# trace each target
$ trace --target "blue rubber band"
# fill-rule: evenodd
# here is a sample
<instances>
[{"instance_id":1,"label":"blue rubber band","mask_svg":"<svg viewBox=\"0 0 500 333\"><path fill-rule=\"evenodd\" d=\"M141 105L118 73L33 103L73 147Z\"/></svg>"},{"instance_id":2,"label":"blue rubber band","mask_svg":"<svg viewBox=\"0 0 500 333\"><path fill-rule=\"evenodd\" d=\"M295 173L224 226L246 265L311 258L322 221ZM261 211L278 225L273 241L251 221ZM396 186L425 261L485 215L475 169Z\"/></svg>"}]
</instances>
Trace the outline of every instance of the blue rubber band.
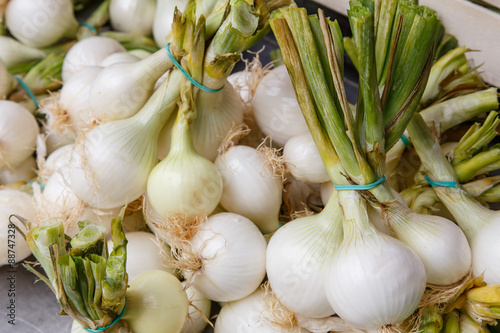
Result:
<instances>
[{"instance_id":1,"label":"blue rubber band","mask_svg":"<svg viewBox=\"0 0 500 333\"><path fill-rule=\"evenodd\" d=\"M23 80L16 76L14 76L14 77L25 91L32 100L33 101L36 108L37 110L39 107L39 105L35 96L29 87L25 84Z\"/></svg>"},{"instance_id":2,"label":"blue rubber band","mask_svg":"<svg viewBox=\"0 0 500 333\"><path fill-rule=\"evenodd\" d=\"M401 139L405 146L408 147L410 146L410 142L408 138L403 134L401 137Z\"/></svg>"},{"instance_id":3,"label":"blue rubber band","mask_svg":"<svg viewBox=\"0 0 500 333\"><path fill-rule=\"evenodd\" d=\"M433 187L458 187L458 184L455 182L451 181L439 182L432 180L429 176L425 176L425 180Z\"/></svg>"},{"instance_id":4,"label":"blue rubber band","mask_svg":"<svg viewBox=\"0 0 500 333\"><path fill-rule=\"evenodd\" d=\"M199 83L190 76L182 67L177 61L171 53L170 50L170 43L168 43L166 47L166 50L169 57L173 62L176 67L182 72L184 76L188 79L197 87L202 90L207 92L214 93L218 92L224 88L224 86L218 89L213 89L206 87Z\"/></svg>"},{"instance_id":5,"label":"blue rubber band","mask_svg":"<svg viewBox=\"0 0 500 333\"><path fill-rule=\"evenodd\" d=\"M97 35L98 33L97 29L95 27L88 23L84 22L80 24L82 25L81 26L87 27L89 29Z\"/></svg>"},{"instance_id":6,"label":"blue rubber band","mask_svg":"<svg viewBox=\"0 0 500 333\"><path fill-rule=\"evenodd\" d=\"M96 329L82 328L86 331L91 333L95 333L102 332L108 329L117 323L123 316L126 308L127 302L126 296L125 298L125 304L122 311L118 317L109 325L108 326Z\"/></svg>"},{"instance_id":7,"label":"blue rubber band","mask_svg":"<svg viewBox=\"0 0 500 333\"><path fill-rule=\"evenodd\" d=\"M40 187L43 191L44 189L44 185L41 184L37 182L31 181L30 181L25 182L29 184L33 184L37 183Z\"/></svg>"},{"instance_id":8,"label":"blue rubber band","mask_svg":"<svg viewBox=\"0 0 500 333\"><path fill-rule=\"evenodd\" d=\"M362 185L335 185L334 183L334 186L337 191L350 190L368 190L374 188L385 181L386 181L386 177L384 176L378 180L377 181L370 184Z\"/></svg>"}]
</instances>

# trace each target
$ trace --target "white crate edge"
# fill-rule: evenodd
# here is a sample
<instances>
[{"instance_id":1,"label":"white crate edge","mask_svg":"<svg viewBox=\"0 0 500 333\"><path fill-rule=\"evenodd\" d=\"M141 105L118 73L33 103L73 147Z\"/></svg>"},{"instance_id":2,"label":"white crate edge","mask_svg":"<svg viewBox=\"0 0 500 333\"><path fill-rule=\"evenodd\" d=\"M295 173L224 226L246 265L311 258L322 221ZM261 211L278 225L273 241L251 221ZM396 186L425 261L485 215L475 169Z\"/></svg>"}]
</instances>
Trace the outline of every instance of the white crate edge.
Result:
<instances>
[{"instance_id":1,"label":"white crate edge","mask_svg":"<svg viewBox=\"0 0 500 333\"><path fill-rule=\"evenodd\" d=\"M460 45L464 45L478 52L469 52L468 57L473 60L474 65L478 65L482 64L480 70L483 74L484 79L489 83L494 85L500 88L500 14L494 12L465 0L420 0L419 4L427 6L437 11L447 32L455 36L458 40ZM349 5L349 0L316 0L314 1L332 9L340 13L345 14Z\"/></svg>"}]
</instances>

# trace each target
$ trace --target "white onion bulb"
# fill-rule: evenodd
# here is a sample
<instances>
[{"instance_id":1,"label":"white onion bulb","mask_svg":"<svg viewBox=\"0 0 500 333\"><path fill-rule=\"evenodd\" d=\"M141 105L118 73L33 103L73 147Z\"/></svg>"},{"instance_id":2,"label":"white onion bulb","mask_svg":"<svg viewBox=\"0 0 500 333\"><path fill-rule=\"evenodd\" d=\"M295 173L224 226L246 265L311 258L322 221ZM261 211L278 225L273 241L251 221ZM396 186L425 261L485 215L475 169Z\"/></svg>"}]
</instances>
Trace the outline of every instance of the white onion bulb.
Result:
<instances>
[{"instance_id":1,"label":"white onion bulb","mask_svg":"<svg viewBox=\"0 0 500 333\"><path fill-rule=\"evenodd\" d=\"M31 255L31 251L22 236L13 228L9 226L9 218L11 214L16 214L24 218L30 222L35 223L35 209L31 196L23 191L10 189L2 189L0 192L0 226L1 230L0 235L0 266L13 264L21 261ZM23 224L17 221L15 217L11 219L26 235L27 231Z\"/></svg>"},{"instance_id":2,"label":"white onion bulb","mask_svg":"<svg viewBox=\"0 0 500 333\"><path fill-rule=\"evenodd\" d=\"M223 187L222 196L220 200L221 205L228 211L245 216L255 223L263 233L270 233L278 229L279 225L279 213L281 205L283 187L281 177L275 175L273 170L266 160L264 154L253 148L246 146L233 146L216 158L215 163L223 179Z\"/></svg>"},{"instance_id":3,"label":"white onion bulb","mask_svg":"<svg viewBox=\"0 0 500 333\"><path fill-rule=\"evenodd\" d=\"M146 192L146 185L149 174L157 162L156 149L158 135L164 121L177 106L176 102L180 92L180 87L176 84L171 84L167 81L161 86L136 115L130 118L106 123L97 126L87 133L84 139L73 152L69 172L70 187L78 197L92 207L103 209L122 206L137 199ZM175 70L169 78L175 82L180 79L181 73Z\"/></svg>"},{"instance_id":4,"label":"white onion bulb","mask_svg":"<svg viewBox=\"0 0 500 333\"><path fill-rule=\"evenodd\" d=\"M135 63L118 63L104 68L95 79L90 90L90 113L95 117L102 122L127 118L137 113L153 94L155 84L159 77L163 75L173 64L171 60L168 56L165 48L162 48L147 58Z\"/></svg>"},{"instance_id":5,"label":"white onion bulb","mask_svg":"<svg viewBox=\"0 0 500 333\"><path fill-rule=\"evenodd\" d=\"M197 290L211 300L224 302L238 300L251 294L260 284L265 276L266 256L266 242L259 230L251 221L244 217L231 213L220 213L210 217L202 225L191 241L192 251L201 261L201 268L196 271L183 272L188 281L192 281Z\"/></svg>"},{"instance_id":6,"label":"white onion bulb","mask_svg":"<svg viewBox=\"0 0 500 333\"><path fill-rule=\"evenodd\" d=\"M4 168L0 170L0 184L8 184L20 181L27 181L32 179L36 177L35 171L37 170L37 165L34 157L30 155L23 163L17 167L13 169Z\"/></svg>"},{"instance_id":7,"label":"white onion bulb","mask_svg":"<svg viewBox=\"0 0 500 333\"><path fill-rule=\"evenodd\" d=\"M329 316L335 313L328 301L324 291L325 279L335 252L342 241L342 217L336 194L334 194L325 208L321 213L311 216L303 217L287 223L272 236L267 249L267 275L274 293L283 305L293 312L307 317L320 318Z\"/></svg>"},{"instance_id":8,"label":"white onion bulb","mask_svg":"<svg viewBox=\"0 0 500 333\"><path fill-rule=\"evenodd\" d=\"M81 40L73 45L66 55L63 62L62 75L63 81L66 82L77 72L84 67L97 66L103 66L99 64L110 55L119 52L126 52L126 49L118 42L110 38L99 36L93 36Z\"/></svg>"},{"instance_id":9,"label":"white onion bulb","mask_svg":"<svg viewBox=\"0 0 500 333\"><path fill-rule=\"evenodd\" d=\"M193 138L196 151L210 161L214 161L218 155L218 149L229 131L233 128L243 123L243 113L244 115L243 105L237 93L230 83L226 82L224 87L221 91L214 93L199 91L196 98L196 108L197 116L192 124Z\"/></svg>"},{"instance_id":10,"label":"white onion bulb","mask_svg":"<svg viewBox=\"0 0 500 333\"><path fill-rule=\"evenodd\" d=\"M386 213L388 223L393 232L395 237L401 241L414 251L420 258L425 266L428 284L447 285L455 283L459 281L469 272L471 265L471 251L469 245L465 236L461 229L454 223L440 216L418 214L409 209L398 204L391 209L390 206Z\"/></svg>"},{"instance_id":11,"label":"white onion bulb","mask_svg":"<svg viewBox=\"0 0 500 333\"><path fill-rule=\"evenodd\" d=\"M157 0L157 4L156 11L154 19L153 28L153 35L155 42L161 49L167 45L167 38L171 31L171 27L173 22L174 15L174 11L177 6L178 11L184 12L190 0Z\"/></svg>"},{"instance_id":12,"label":"white onion bulb","mask_svg":"<svg viewBox=\"0 0 500 333\"><path fill-rule=\"evenodd\" d=\"M264 133L272 138L273 142L279 145L283 145L291 138L297 135L305 133L309 131L301 110L296 99L295 93L287 71L285 66L279 66L272 70L261 80L255 92L252 102L254 115L259 127Z\"/></svg>"},{"instance_id":13,"label":"white onion bulb","mask_svg":"<svg viewBox=\"0 0 500 333\"><path fill-rule=\"evenodd\" d=\"M125 32L143 36L150 36L152 33L152 29L156 8L156 0L110 0L109 10L110 20L113 30Z\"/></svg>"},{"instance_id":14,"label":"white onion bulb","mask_svg":"<svg viewBox=\"0 0 500 333\"><path fill-rule=\"evenodd\" d=\"M286 143L283 150L283 157L290 172L295 178L302 181L306 181L314 183L321 183L329 181L330 179L316 145L310 132L307 132L290 138Z\"/></svg>"},{"instance_id":15,"label":"white onion bulb","mask_svg":"<svg viewBox=\"0 0 500 333\"><path fill-rule=\"evenodd\" d=\"M35 194L37 200L38 214L38 220L41 222L59 220L64 222L65 233L71 237L79 233L78 221L88 220L100 225L106 229L106 233L110 233L112 219L119 215L120 207L106 210L99 210L87 206L82 202L78 198L70 188L68 183L67 166L53 173L47 180L40 198Z\"/></svg>"},{"instance_id":16,"label":"white onion bulb","mask_svg":"<svg viewBox=\"0 0 500 333\"><path fill-rule=\"evenodd\" d=\"M304 333L308 331L297 326L289 328L281 327L272 323L272 315L266 307L265 300L265 293L260 287L250 295L240 300L228 303L223 306L217 318L215 325L215 333L232 333L237 332L260 333L291 333L300 332Z\"/></svg>"},{"instance_id":17,"label":"white onion bulb","mask_svg":"<svg viewBox=\"0 0 500 333\"><path fill-rule=\"evenodd\" d=\"M74 15L73 5L71 0L9 0L5 14L6 25L12 35L22 43L28 46L40 48L47 47L52 45L64 37L73 38L79 25Z\"/></svg>"},{"instance_id":18,"label":"white onion bulb","mask_svg":"<svg viewBox=\"0 0 500 333\"><path fill-rule=\"evenodd\" d=\"M30 156L34 153L39 129L37 122L33 114L23 107L16 103L11 101L0 100L0 168L14 168L20 165Z\"/></svg>"},{"instance_id":19,"label":"white onion bulb","mask_svg":"<svg viewBox=\"0 0 500 333\"><path fill-rule=\"evenodd\" d=\"M61 108L67 112L71 124L76 132L78 132L90 125L92 117L90 110L90 93L93 82L102 70L103 68L99 66L90 66L81 69L67 80L60 91L59 106ZM49 113L51 112L49 108Z\"/></svg>"},{"instance_id":20,"label":"white onion bulb","mask_svg":"<svg viewBox=\"0 0 500 333\"><path fill-rule=\"evenodd\" d=\"M376 329L400 322L412 314L421 300L426 284L425 268L419 257L410 249L399 241L378 231L369 222L365 205L358 193L353 191L339 192L339 198L344 214L344 239L340 247L335 254L328 273L325 290L329 303L340 317L353 326L362 329Z\"/></svg>"},{"instance_id":21,"label":"white onion bulb","mask_svg":"<svg viewBox=\"0 0 500 333\"><path fill-rule=\"evenodd\" d=\"M455 218L458 224L467 237L472 253L472 268L474 276L479 276L484 273L484 281L488 284L500 284L500 269L498 263L500 259L500 242L498 242L500 235L500 215L498 211L494 211L487 208L475 200L466 192L460 188L435 187L434 189L445 206L448 208Z\"/></svg>"},{"instance_id":22,"label":"white onion bulb","mask_svg":"<svg viewBox=\"0 0 500 333\"><path fill-rule=\"evenodd\" d=\"M195 151L190 126L182 113L178 113L172 132L172 146L167 157L160 162L150 173L147 185L147 194L152 207L162 219L168 220L172 218L181 216L189 221L201 216L208 216L219 203L222 192L222 180L218 170L212 162L201 156Z\"/></svg>"}]
</instances>

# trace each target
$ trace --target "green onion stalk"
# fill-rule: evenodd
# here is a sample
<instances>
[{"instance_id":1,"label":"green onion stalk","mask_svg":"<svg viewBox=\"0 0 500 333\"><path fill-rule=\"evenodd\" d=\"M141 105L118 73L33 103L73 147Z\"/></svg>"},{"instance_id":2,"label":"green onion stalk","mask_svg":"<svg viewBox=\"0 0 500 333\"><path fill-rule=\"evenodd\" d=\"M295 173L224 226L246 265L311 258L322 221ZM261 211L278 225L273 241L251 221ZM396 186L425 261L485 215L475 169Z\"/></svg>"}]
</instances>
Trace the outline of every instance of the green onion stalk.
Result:
<instances>
[{"instance_id":1,"label":"green onion stalk","mask_svg":"<svg viewBox=\"0 0 500 333\"><path fill-rule=\"evenodd\" d=\"M44 94L50 91L54 91L60 88L62 83L62 65L64 60L65 54L53 54L55 53L49 55L43 60L30 69L22 79L25 85L28 86L31 91L34 95L39 95ZM18 87L17 91L11 94L9 100L20 101L29 98L27 92L22 87Z\"/></svg>"},{"instance_id":2,"label":"green onion stalk","mask_svg":"<svg viewBox=\"0 0 500 333\"><path fill-rule=\"evenodd\" d=\"M65 241L70 238L65 235L62 222L54 222L33 227L29 222L21 220L28 225L28 232L25 236L28 245L33 254L45 272L45 276L35 270L28 264L22 265L28 270L33 273L49 286L54 293L61 307L61 314L69 315L84 327L92 329L96 329L110 325L120 314L124 308L128 281L126 270L127 242L122 226L122 220L126 209L122 209L120 215L112 221L111 238L113 242L113 251L108 255L106 231L103 227L87 220L78 222L80 233L70 240L68 248ZM125 323L114 325L113 331L120 326Z\"/></svg>"},{"instance_id":3,"label":"green onion stalk","mask_svg":"<svg viewBox=\"0 0 500 333\"><path fill-rule=\"evenodd\" d=\"M473 181L474 178L485 175L490 172L496 170L500 167L500 150L498 145L489 146L491 142L498 134L496 129L500 122L497 112L491 111L482 125L478 123L473 124L461 139L451 153L451 162L458 180L464 190L468 192L472 197L481 202L496 202L496 194L498 190L498 185L500 177L494 176L478 179ZM416 183L413 187L420 189L420 193L416 195L411 187L404 190L401 194L406 197L412 196L411 201L411 206L415 211L429 213L435 205L439 203L439 200L434 192L429 187L428 183L424 178L425 174L425 170L421 170L415 178Z\"/></svg>"},{"instance_id":4,"label":"green onion stalk","mask_svg":"<svg viewBox=\"0 0 500 333\"><path fill-rule=\"evenodd\" d=\"M166 232L181 223L186 226L177 230L188 230L193 224L212 212L218 203L222 189L220 175L212 162L194 148L193 133L197 134L201 131L211 139L218 128L208 128L206 123L193 123L198 119L203 119L204 114L196 114L207 109L203 105L217 105L227 91L224 87L227 79L236 63L241 59L241 55L250 38L255 35L261 15L253 4L245 0L233 0L225 10L224 19L210 39L207 38L209 23L203 16L197 18L195 8L190 7L182 14L176 10L170 36L171 40L169 47L171 52L176 52L182 55L179 63L190 78L185 77L175 84L180 84L180 101L176 119L173 125L169 155L154 168L149 177L147 186L148 198L153 208L164 221ZM183 235L178 234L164 235L172 242L187 237L188 232ZM169 174L179 171L181 180L172 185ZM175 197L168 198L163 188L172 188L179 185L178 191L170 190ZM191 199L200 197L200 193L207 193L206 186L210 187L210 195L203 196L198 204ZM180 166L180 160L197 168L188 172L184 165ZM266 3L289 4L288 0L264 1ZM193 177L194 172L197 176L197 182ZM203 89L197 87L202 84Z\"/></svg>"},{"instance_id":5,"label":"green onion stalk","mask_svg":"<svg viewBox=\"0 0 500 333\"><path fill-rule=\"evenodd\" d=\"M420 318L419 332L426 333L438 333L442 331L443 325L443 320L442 316L438 310L436 306L431 306L424 309Z\"/></svg>"},{"instance_id":6,"label":"green onion stalk","mask_svg":"<svg viewBox=\"0 0 500 333\"><path fill-rule=\"evenodd\" d=\"M460 312L457 310L453 310L445 315L443 328L441 332L446 333L460 333L460 326L459 322L460 318Z\"/></svg>"},{"instance_id":7,"label":"green onion stalk","mask_svg":"<svg viewBox=\"0 0 500 333\"><path fill-rule=\"evenodd\" d=\"M365 185L374 183L383 177L385 170L385 152L393 146L402 134L417 108L427 82L433 58L434 39L439 21L434 12L408 1L399 1L396 10L398 21L396 30L392 35L384 92L379 92L375 51L375 32L378 22L374 22L376 5L371 1L352 1L348 15L353 33L352 46L356 50L360 80L356 110L350 108L345 97L342 76L342 57L338 50L343 50L342 38L336 34L335 24L326 19L320 10L319 16L308 16L305 10L298 8L284 8L272 16L271 25L278 42L303 114L331 180L337 185ZM420 255L413 268L416 279L421 275L416 267L424 263L428 281L443 285L455 283L463 278L470 268L470 251L465 237L458 227L449 221L428 220L405 207L396 200L387 184L382 182L368 190L339 190L338 195L344 218L344 240L338 252L349 253L353 243L368 246L368 238L372 240L382 237L369 221L366 204L371 203L381 211L391 229L390 233ZM418 233L426 229L428 225L437 226L457 235L464 256L456 266L442 271L441 277L446 276L445 281L433 275L432 262L436 262L435 253L427 253L413 241L419 238ZM345 310L348 305L335 296L335 286L342 285L347 288L348 283L333 273L329 276L340 284L327 283L326 292L331 305L337 310L339 315L360 329L375 329L357 320L355 309ZM349 267L342 266L340 255L334 258L331 271L342 271L345 276ZM383 323L387 325L398 323L407 317L403 316ZM432 242L441 243L441 236L426 235L433 238ZM410 231L412 225L420 225L421 231ZM414 310L417 304L413 302L407 309ZM418 294L418 286L408 288ZM449 254L456 258L456 250L451 250ZM456 243L452 242L444 246L454 247ZM414 49L419 49L418 54L413 54ZM356 242L357 237L361 237L363 241ZM349 294L344 290L341 294Z\"/></svg>"},{"instance_id":8,"label":"green onion stalk","mask_svg":"<svg viewBox=\"0 0 500 333\"><path fill-rule=\"evenodd\" d=\"M447 130L459 124L490 111L498 109L499 105L499 97L498 90L493 87L486 87L477 73L472 69L465 71L460 71L454 64L461 63L461 61L454 61L453 57L457 57L463 60L463 52L465 52L465 48L460 48L451 51L436 62L431 70L430 79L433 83L428 84L423 96L433 96L439 100L428 98L427 102L428 106L424 108L419 107L419 112L427 123L432 124L439 133L443 133ZM405 144L401 139L388 151L386 165L387 165L386 174L390 176L394 175L398 167L401 157L406 149ZM405 132L407 139L411 139L409 134ZM451 74L442 75L442 72ZM433 104L428 104L431 99ZM449 68L445 66L452 64Z\"/></svg>"}]
</instances>

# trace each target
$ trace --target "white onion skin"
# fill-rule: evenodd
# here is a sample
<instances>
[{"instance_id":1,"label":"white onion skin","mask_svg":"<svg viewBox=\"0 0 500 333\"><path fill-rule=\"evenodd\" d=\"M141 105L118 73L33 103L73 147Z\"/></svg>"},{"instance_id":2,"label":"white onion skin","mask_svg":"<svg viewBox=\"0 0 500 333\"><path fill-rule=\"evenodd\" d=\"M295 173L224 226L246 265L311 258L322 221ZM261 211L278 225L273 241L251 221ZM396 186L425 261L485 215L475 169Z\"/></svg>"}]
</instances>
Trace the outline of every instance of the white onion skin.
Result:
<instances>
[{"instance_id":1,"label":"white onion skin","mask_svg":"<svg viewBox=\"0 0 500 333\"><path fill-rule=\"evenodd\" d=\"M126 233L127 243L127 261L126 268L129 280L133 280L142 273L153 270L163 270L175 276L175 269L166 267L163 263L160 254L160 247L155 243L156 239L155 235L148 232L140 231L135 231ZM163 249L167 255L170 255L170 247L164 243ZM113 244L110 239L108 242L108 249L113 249Z\"/></svg>"},{"instance_id":2,"label":"white onion skin","mask_svg":"<svg viewBox=\"0 0 500 333\"><path fill-rule=\"evenodd\" d=\"M148 139L143 132L141 125L134 126L129 120L122 120L103 124L96 127L88 133L83 146L74 150L70 161L69 182L72 190L80 199L92 207L102 209L108 209L124 205L135 200L145 193L147 178L156 163L156 149L144 149L144 145L155 147L156 137ZM127 132L128 139L119 139ZM114 157L110 159L110 152L114 153ZM141 145L135 143L142 140Z\"/></svg>"},{"instance_id":3,"label":"white onion skin","mask_svg":"<svg viewBox=\"0 0 500 333\"><path fill-rule=\"evenodd\" d=\"M259 288L250 295L240 300L228 303L223 306L217 318L215 325L215 333L276 333L309 332L304 329L299 330L298 327L286 328L273 325L269 320L272 315L268 313L264 300L265 292Z\"/></svg>"},{"instance_id":4,"label":"white onion skin","mask_svg":"<svg viewBox=\"0 0 500 333\"><path fill-rule=\"evenodd\" d=\"M24 218L33 223L35 223L36 211L31 196L28 194L19 190L7 189L2 189L0 192L0 227L2 231L0 233L0 267L4 265L11 264L8 254L13 252L15 253L14 262L19 262L31 255L31 251L23 238L18 231L8 231L16 229L9 228L9 216L12 214L16 214ZM25 234L28 232L24 226L17 219L13 217L12 220Z\"/></svg>"},{"instance_id":5,"label":"white onion skin","mask_svg":"<svg viewBox=\"0 0 500 333\"><path fill-rule=\"evenodd\" d=\"M306 317L323 318L335 314L327 299L324 290L325 281L330 264L336 250L342 241L342 217L336 194L322 212L316 215L300 218L287 223L272 236L269 242L267 252L267 276L274 293L283 305L293 312Z\"/></svg>"},{"instance_id":6,"label":"white onion skin","mask_svg":"<svg viewBox=\"0 0 500 333\"><path fill-rule=\"evenodd\" d=\"M192 276L193 284L199 292L211 300L225 302L237 300L245 297L252 293L260 284L265 276L266 264L266 241L256 226L247 218L231 213L220 213L210 217L201 226L199 230L191 240L192 249L202 261L202 268ZM191 273L186 276L189 282Z\"/></svg>"},{"instance_id":7,"label":"white onion skin","mask_svg":"<svg viewBox=\"0 0 500 333\"><path fill-rule=\"evenodd\" d=\"M78 221L88 220L105 228L107 235L111 230L111 222L119 213L121 207L107 210L100 210L85 206L78 198L70 188L68 183L69 181L67 174L67 165L63 168L53 173L47 180L42 193L43 203L41 204L43 208L43 212L39 212L39 220L43 222L45 221L62 220L64 221L65 232L68 236L73 237L79 233Z\"/></svg>"},{"instance_id":8,"label":"white onion skin","mask_svg":"<svg viewBox=\"0 0 500 333\"><path fill-rule=\"evenodd\" d=\"M315 183L321 183L329 181L330 179L313 138L309 131L291 138L285 143L283 150L283 157L290 172L295 178L301 181L305 181Z\"/></svg>"},{"instance_id":9,"label":"white onion skin","mask_svg":"<svg viewBox=\"0 0 500 333\"><path fill-rule=\"evenodd\" d=\"M122 206L135 200L145 193L149 176L153 168L157 163L157 141L161 125L175 108L180 88L178 85L165 83L154 94L140 112L128 119L109 122L97 126L87 133L84 139L73 152L70 163L69 179L71 188L80 199L95 208L106 209ZM182 74L175 70L170 77L174 80L178 80Z\"/></svg>"},{"instance_id":10,"label":"white onion skin","mask_svg":"<svg viewBox=\"0 0 500 333\"><path fill-rule=\"evenodd\" d=\"M63 86L60 93L59 104L67 113L74 130L77 132L89 126L92 118L90 103L90 92L93 83L103 68L99 66L89 66L80 70L68 79Z\"/></svg>"},{"instance_id":11,"label":"white onion skin","mask_svg":"<svg viewBox=\"0 0 500 333\"><path fill-rule=\"evenodd\" d=\"M51 153L50 153L43 164L43 173L42 177L47 178L55 172L68 165L71 158L72 151L76 145L72 144L69 144L58 148Z\"/></svg>"},{"instance_id":12,"label":"white onion skin","mask_svg":"<svg viewBox=\"0 0 500 333\"><path fill-rule=\"evenodd\" d=\"M126 49L118 42L110 38L99 36L93 36L86 38L79 41L73 45L66 55L63 63L62 76L64 82L66 82L76 73L82 68L94 66L101 66L100 63L105 59L112 54L120 52L126 52Z\"/></svg>"},{"instance_id":13,"label":"white onion skin","mask_svg":"<svg viewBox=\"0 0 500 333\"><path fill-rule=\"evenodd\" d=\"M365 208L365 204L359 193L352 191L340 191L339 198L344 214L344 239L340 247L336 252L329 269L325 286L325 291L329 302L338 315L348 323L356 328L368 330L375 329L400 322L412 314L418 305L423 295L426 285L425 267L419 257L409 248L401 242L378 231L370 223Z\"/></svg>"},{"instance_id":14,"label":"white onion skin","mask_svg":"<svg viewBox=\"0 0 500 333\"><path fill-rule=\"evenodd\" d=\"M255 92L252 102L254 115L260 129L264 133L272 138L273 142L279 145L283 145L291 138L297 135L305 133L309 131L301 110L296 99L294 90L285 66L280 66L267 73L259 84Z\"/></svg>"},{"instance_id":15,"label":"white onion skin","mask_svg":"<svg viewBox=\"0 0 500 333\"><path fill-rule=\"evenodd\" d=\"M232 147L218 156L214 163L222 176L223 182L223 189L220 203L227 211L242 215L248 218L257 225L263 233L270 233L278 229L279 225L279 213L281 205L282 193L283 185L280 177L274 175L272 168L267 163L262 153L252 147L239 145Z\"/></svg>"},{"instance_id":16,"label":"white onion skin","mask_svg":"<svg viewBox=\"0 0 500 333\"><path fill-rule=\"evenodd\" d=\"M425 287L425 268L417 255L400 242L382 234L375 238L365 237L361 239L350 239L355 246L341 246L329 272L326 293L330 303L339 316L355 327L366 330L379 328L391 324L399 323L413 313L423 294ZM413 267L402 271L399 267ZM393 258L390 262L386 261L389 256ZM411 284L407 281L418 281ZM388 267L395 267L395 269L388 269Z\"/></svg>"},{"instance_id":17,"label":"white onion skin","mask_svg":"<svg viewBox=\"0 0 500 333\"><path fill-rule=\"evenodd\" d=\"M193 133L193 139L196 151L202 156L213 162L218 155L218 149L228 132L234 127L243 123L244 109L237 93L230 83L226 82L224 88L219 92L214 94L209 92L199 91L196 100L196 104L197 116L191 125Z\"/></svg>"},{"instance_id":18,"label":"white onion skin","mask_svg":"<svg viewBox=\"0 0 500 333\"><path fill-rule=\"evenodd\" d=\"M95 79L90 90L90 98L89 102L91 114L102 122L129 118L138 112L145 104L153 94L156 81L168 70L169 64L172 64L164 48L146 58L138 62L132 63L118 63L104 68Z\"/></svg>"},{"instance_id":19,"label":"white onion skin","mask_svg":"<svg viewBox=\"0 0 500 333\"><path fill-rule=\"evenodd\" d=\"M79 25L74 15L73 6L71 0L9 0L5 14L6 26L14 37L25 45L38 48L42 48L52 45L64 37L73 37Z\"/></svg>"},{"instance_id":20,"label":"white onion skin","mask_svg":"<svg viewBox=\"0 0 500 333\"><path fill-rule=\"evenodd\" d=\"M388 222L393 232L395 237L412 249L421 259L426 269L427 283L438 285L447 285L455 283L459 281L469 272L471 265L471 251L466 236L456 224L446 219L439 216L417 214L409 209L399 206L387 211Z\"/></svg>"},{"instance_id":21,"label":"white onion skin","mask_svg":"<svg viewBox=\"0 0 500 333\"><path fill-rule=\"evenodd\" d=\"M143 36L150 36L152 33L152 29L156 8L156 0L110 0L109 10L110 20L113 30L124 32L132 33Z\"/></svg>"},{"instance_id":22,"label":"white onion skin","mask_svg":"<svg viewBox=\"0 0 500 333\"><path fill-rule=\"evenodd\" d=\"M173 22L174 12L175 6L179 11L184 12L186 8L189 1L187 0L158 0L157 5L156 12L153 25L153 36L156 43L161 49L167 45L167 38L171 31L171 26Z\"/></svg>"},{"instance_id":23,"label":"white onion skin","mask_svg":"<svg viewBox=\"0 0 500 333\"><path fill-rule=\"evenodd\" d=\"M153 270L141 274L130 282L130 287L127 291L127 306L123 318L128 322L131 332L136 333L180 333L187 317L189 305L187 295L178 279L173 275L161 270Z\"/></svg>"},{"instance_id":24,"label":"white onion skin","mask_svg":"<svg viewBox=\"0 0 500 333\"><path fill-rule=\"evenodd\" d=\"M116 64L121 63L134 63L140 61L141 59L127 52L117 52L119 53L114 53L106 57L99 65L103 67L105 67Z\"/></svg>"},{"instance_id":25,"label":"white onion skin","mask_svg":"<svg viewBox=\"0 0 500 333\"><path fill-rule=\"evenodd\" d=\"M32 113L17 103L10 101L0 100L0 168L14 168L20 165L30 156L34 153L36 145L37 136L39 132L39 128L35 118Z\"/></svg>"}]
</instances>

